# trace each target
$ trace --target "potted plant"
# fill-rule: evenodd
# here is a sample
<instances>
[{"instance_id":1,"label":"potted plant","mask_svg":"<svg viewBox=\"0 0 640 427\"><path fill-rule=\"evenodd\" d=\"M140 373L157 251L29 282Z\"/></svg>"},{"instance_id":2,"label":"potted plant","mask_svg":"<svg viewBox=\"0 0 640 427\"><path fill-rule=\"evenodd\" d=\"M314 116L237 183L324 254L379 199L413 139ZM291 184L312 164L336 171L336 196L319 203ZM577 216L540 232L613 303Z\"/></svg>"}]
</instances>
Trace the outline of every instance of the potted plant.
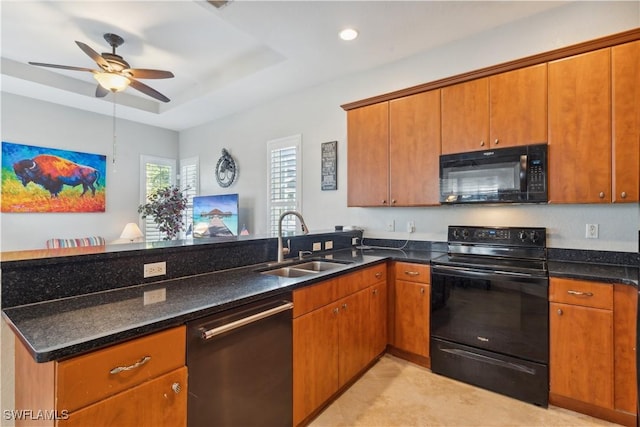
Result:
<instances>
[{"instance_id":1,"label":"potted plant","mask_svg":"<svg viewBox=\"0 0 640 427\"><path fill-rule=\"evenodd\" d=\"M142 214L142 218L145 219L149 216L153 218L159 229L165 236L162 240L172 240L176 238L178 233L185 228L183 212L187 206L187 198L177 186L168 186L154 190L147 198L147 203L143 204L138 207L138 212Z\"/></svg>"}]
</instances>

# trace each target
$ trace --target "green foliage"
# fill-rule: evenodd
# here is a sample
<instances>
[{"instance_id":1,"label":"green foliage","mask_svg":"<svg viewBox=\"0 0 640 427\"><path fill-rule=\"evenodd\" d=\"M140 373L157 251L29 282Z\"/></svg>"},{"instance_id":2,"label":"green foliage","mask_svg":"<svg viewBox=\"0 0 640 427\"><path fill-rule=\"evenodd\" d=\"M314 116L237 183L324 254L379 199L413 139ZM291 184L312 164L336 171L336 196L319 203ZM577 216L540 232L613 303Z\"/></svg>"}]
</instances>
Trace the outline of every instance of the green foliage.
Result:
<instances>
[{"instance_id":1,"label":"green foliage","mask_svg":"<svg viewBox=\"0 0 640 427\"><path fill-rule=\"evenodd\" d=\"M165 234L164 240L173 240L185 226L182 213L187 208L187 197L175 186L167 186L153 191L147 198L148 202L138 207L138 212L142 214L142 218L144 219L150 216L158 226L159 230Z\"/></svg>"}]
</instances>

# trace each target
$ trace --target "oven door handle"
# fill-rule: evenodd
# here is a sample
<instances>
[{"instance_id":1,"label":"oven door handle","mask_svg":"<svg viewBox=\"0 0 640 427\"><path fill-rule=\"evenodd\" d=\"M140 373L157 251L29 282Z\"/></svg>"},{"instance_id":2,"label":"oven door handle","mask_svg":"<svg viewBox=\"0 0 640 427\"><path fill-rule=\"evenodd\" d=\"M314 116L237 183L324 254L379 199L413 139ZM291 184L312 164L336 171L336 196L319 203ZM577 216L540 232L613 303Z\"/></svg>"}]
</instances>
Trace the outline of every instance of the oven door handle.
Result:
<instances>
[{"instance_id":1,"label":"oven door handle","mask_svg":"<svg viewBox=\"0 0 640 427\"><path fill-rule=\"evenodd\" d=\"M466 267L447 266L437 265L432 267L432 274L454 275L456 276L463 277L487 279L501 279L510 278L519 281L534 281L547 280L546 276L538 276L527 273L497 270L482 270Z\"/></svg>"}]
</instances>

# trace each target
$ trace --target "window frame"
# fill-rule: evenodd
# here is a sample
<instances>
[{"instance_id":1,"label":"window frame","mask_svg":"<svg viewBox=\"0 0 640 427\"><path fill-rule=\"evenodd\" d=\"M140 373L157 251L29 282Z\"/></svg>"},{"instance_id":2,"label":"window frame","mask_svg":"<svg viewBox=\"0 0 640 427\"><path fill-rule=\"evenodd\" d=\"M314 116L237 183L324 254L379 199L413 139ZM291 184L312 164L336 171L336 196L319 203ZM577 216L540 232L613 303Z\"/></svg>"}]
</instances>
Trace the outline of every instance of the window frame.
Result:
<instances>
[{"instance_id":1,"label":"window frame","mask_svg":"<svg viewBox=\"0 0 640 427\"><path fill-rule=\"evenodd\" d=\"M176 185L177 178L176 163L176 159L141 154L140 157L140 180L139 197L140 205L147 202L147 178L148 180L146 164L153 164L163 166L169 166L170 170L169 183L162 185ZM139 225L145 237L145 241L158 241L162 240L162 236L152 219L148 218L146 219L139 218ZM159 238L155 239L157 234Z\"/></svg>"},{"instance_id":2,"label":"window frame","mask_svg":"<svg viewBox=\"0 0 640 427\"><path fill-rule=\"evenodd\" d=\"M267 141L267 225L268 231L272 236L277 234L277 223L282 212L286 210L295 210L301 213L302 203L302 135L297 134L291 136ZM287 200L274 201L272 192L273 184L273 172L272 167L274 163L272 159L274 152L291 148L295 148L295 189L294 204ZM291 216L283 221L283 234L296 231L296 216ZM277 216L273 210L279 208ZM283 181L282 174L280 174L280 180ZM292 187L288 187L289 193Z\"/></svg>"}]
</instances>

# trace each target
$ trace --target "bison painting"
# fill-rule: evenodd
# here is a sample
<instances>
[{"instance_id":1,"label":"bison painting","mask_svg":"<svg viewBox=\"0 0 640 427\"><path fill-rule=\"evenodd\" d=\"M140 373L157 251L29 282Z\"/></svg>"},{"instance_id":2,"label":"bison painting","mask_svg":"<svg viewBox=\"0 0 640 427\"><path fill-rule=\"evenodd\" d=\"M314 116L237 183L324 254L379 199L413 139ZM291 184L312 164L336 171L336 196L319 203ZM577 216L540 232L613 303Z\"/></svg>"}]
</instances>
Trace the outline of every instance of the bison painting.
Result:
<instances>
[{"instance_id":1,"label":"bison painting","mask_svg":"<svg viewBox=\"0 0 640 427\"><path fill-rule=\"evenodd\" d=\"M99 178L99 171L94 168L77 164L71 161L58 156L42 154L29 159L23 159L13 164L13 168L16 175L25 187L30 181L40 185L50 192L51 197L57 197L65 184L72 187L82 185L83 189L82 196L90 189L94 197L96 190L94 186L97 182Z\"/></svg>"}]
</instances>

